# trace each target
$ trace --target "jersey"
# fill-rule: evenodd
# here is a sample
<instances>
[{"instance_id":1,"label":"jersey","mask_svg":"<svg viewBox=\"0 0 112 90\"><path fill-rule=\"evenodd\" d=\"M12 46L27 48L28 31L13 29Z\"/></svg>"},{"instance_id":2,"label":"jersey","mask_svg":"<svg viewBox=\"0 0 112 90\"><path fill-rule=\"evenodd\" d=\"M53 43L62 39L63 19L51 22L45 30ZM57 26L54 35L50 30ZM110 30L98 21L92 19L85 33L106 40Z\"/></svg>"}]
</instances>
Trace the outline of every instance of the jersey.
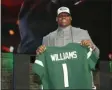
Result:
<instances>
[{"instance_id":1,"label":"jersey","mask_svg":"<svg viewBox=\"0 0 112 90\"><path fill-rule=\"evenodd\" d=\"M46 51L38 56L36 58L35 62L33 66L33 71L40 76L43 85L43 89L92 89L92 81L91 70L95 68L95 65L98 59L98 58L92 50L92 49L87 48L79 44L75 43L71 43L67 45L62 47L46 47Z\"/></svg>"}]
</instances>

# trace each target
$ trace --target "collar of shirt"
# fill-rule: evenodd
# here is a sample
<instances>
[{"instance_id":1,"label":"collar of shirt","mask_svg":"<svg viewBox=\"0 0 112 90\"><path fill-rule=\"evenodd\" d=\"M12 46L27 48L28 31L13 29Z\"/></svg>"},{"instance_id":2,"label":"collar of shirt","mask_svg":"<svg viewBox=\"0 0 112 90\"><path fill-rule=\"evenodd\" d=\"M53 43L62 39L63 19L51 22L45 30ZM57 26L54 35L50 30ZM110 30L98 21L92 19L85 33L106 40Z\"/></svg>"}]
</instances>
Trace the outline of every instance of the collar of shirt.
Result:
<instances>
[{"instance_id":1,"label":"collar of shirt","mask_svg":"<svg viewBox=\"0 0 112 90\"><path fill-rule=\"evenodd\" d=\"M62 27L58 27L58 31L64 31L71 30L69 29L73 26L70 25L64 28Z\"/></svg>"},{"instance_id":2,"label":"collar of shirt","mask_svg":"<svg viewBox=\"0 0 112 90\"><path fill-rule=\"evenodd\" d=\"M71 25L67 26L66 28L58 27L57 32L58 35L61 36L66 36L67 35L68 36L70 34L71 30Z\"/></svg>"}]
</instances>

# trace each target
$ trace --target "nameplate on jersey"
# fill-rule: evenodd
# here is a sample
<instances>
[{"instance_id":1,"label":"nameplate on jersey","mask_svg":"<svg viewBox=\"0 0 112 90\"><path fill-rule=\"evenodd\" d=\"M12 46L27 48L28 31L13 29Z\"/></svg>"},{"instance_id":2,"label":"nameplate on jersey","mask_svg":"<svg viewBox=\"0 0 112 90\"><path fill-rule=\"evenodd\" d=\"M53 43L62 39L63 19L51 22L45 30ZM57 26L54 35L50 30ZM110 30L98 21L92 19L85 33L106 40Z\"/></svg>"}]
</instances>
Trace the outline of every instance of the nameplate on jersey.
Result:
<instances>
[{"instance_id":1,"label":"nameplate on jersey","mask_svg":"<svg viewBox=\"0 0 112 90\"><path fill-rule=\"evenodd\" d=\"M71 51L73 52L64 52L56 54L51 54L50 56L52 61L57 61L66 60L70 60L76 58L77 58L77 52L75 51Z\"/></svg>"}]
</instances>

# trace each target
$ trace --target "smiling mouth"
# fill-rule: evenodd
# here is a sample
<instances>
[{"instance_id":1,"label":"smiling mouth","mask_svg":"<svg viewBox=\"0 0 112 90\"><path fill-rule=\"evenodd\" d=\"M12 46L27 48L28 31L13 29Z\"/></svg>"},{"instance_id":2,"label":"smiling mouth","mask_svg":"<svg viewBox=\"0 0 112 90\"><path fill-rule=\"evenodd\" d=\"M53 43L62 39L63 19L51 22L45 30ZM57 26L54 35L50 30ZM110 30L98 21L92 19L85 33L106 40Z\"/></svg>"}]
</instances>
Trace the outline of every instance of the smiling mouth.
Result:
<instances>
[{"instance_id":1,"label":"smiling mouth","mask_svg":"<svg viewBox=\"0 0 112 90\"><path fill-rule=\"evenodd\" d=\"M68 20L63 19L62 22L66 22Z\"/></svg>"}]
</instances>

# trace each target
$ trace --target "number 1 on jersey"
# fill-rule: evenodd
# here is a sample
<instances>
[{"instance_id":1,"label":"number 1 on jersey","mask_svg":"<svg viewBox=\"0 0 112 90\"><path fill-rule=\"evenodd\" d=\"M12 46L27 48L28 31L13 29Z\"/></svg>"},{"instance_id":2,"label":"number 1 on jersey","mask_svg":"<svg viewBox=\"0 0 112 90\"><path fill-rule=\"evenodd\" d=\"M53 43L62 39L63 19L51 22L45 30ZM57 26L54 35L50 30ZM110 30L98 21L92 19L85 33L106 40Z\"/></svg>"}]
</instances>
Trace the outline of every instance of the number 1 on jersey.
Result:
<instances>
[{"instance_id":1,"label":"number 1 on jersey","mask_svg":"<svg viewBox=\"0 0 112 90\"><path fill-rule=\"evenodd\" d=\"M68 73L67 64L62 64L64 77L64 85L65 87L69 87L68 77Z\"/></svg>"}]
</instances>

